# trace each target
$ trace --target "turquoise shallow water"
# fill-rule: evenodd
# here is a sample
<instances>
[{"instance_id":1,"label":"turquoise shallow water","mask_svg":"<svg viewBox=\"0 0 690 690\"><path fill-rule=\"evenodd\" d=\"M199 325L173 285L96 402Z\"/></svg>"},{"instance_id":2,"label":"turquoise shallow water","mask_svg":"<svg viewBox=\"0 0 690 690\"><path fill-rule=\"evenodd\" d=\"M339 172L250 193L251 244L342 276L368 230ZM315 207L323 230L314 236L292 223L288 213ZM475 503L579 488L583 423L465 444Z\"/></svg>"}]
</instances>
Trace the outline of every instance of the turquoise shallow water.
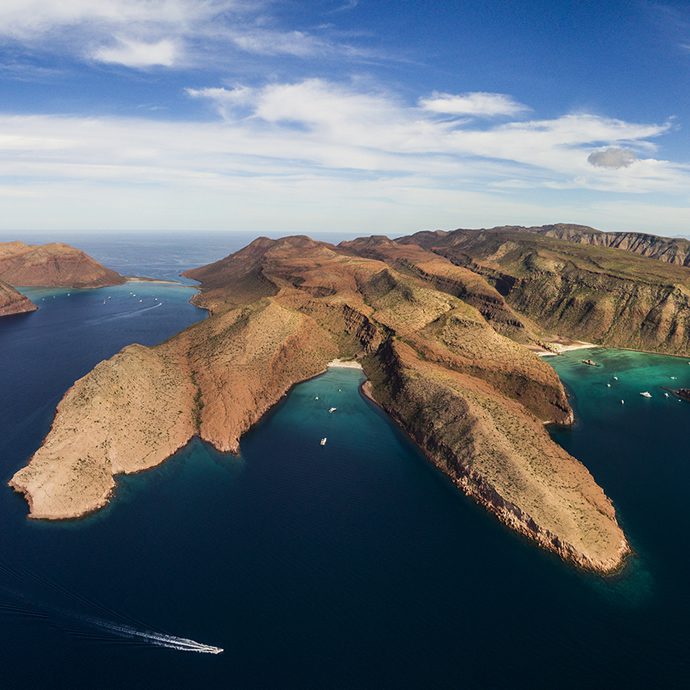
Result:
<instances>
[{"instance_id":1,"label":"turquoise shallow water","mask_svg":"<svg viewBox=\"0 0 690 690\"><path fill-rule=\"evenodd\" d=\"M507 530L457 492L359 390L360 373L338 369L300 385L242 440L240 457L219 454L197 440L158 469L121 479L115 499L103 512L75 523L27 522L25 503L3 484L39 444L51 421L55 403L74 379L130 341L156 343L204 315L187 303L189 290L152 285L85 292L32 294L48 298L38 313L0 321L0 471L0 651L4 687L99 688L681 688L687 686L690 563L684 548L690 526L690 458L687 451L690 405L663 398L662 385L690 385L690 368L685 360L616 351L573 352L550 360L566 382L578 418L573 429L552 429L554 437L587 465L613 501L636 553L623 574L611 580L576 571ZM112 626L168 633L225 648L219 657L156 647L148 640L123 638ZM589 355L603 365L594 369L579 362ZM653 394L651 401L638 396L643 389Z\"/></svg>"}]
</instances>

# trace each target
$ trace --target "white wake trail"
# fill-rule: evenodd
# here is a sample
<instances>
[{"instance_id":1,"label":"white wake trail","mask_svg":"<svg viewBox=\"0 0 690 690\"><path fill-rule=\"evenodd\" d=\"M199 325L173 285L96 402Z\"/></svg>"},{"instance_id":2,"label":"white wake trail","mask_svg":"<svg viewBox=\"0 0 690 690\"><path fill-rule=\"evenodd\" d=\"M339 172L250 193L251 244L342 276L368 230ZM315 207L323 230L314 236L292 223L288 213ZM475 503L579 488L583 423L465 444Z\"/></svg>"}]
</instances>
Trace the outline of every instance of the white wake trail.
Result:
<instances>
[{"instance_id":1,"label":"white wake trail","mask_svg":"<svg viewBox=\"0 0 690 690\"><path fill-rule=\"evenodd\" d=\"M213 654L219 654L223 652L223 648L198 642L187 638L179 637L151 631L143 631L124 625L120 625L89 617L84 620L96 627L119 636L130 639L141 640L152 644L156 646L173 649L180 651Z\"/></svg>"}]
</instances>

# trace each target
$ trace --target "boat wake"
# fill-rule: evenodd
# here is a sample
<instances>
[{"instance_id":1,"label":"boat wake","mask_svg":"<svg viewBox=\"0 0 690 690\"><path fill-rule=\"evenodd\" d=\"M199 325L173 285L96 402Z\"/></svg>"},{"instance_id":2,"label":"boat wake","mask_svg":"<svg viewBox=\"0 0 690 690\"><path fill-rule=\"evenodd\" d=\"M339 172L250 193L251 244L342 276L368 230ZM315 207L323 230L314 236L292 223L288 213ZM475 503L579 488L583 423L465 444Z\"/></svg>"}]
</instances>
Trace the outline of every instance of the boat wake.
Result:
<instances>
[{"instance_id":1,"label":"boat wake","mask_svg":"<svg viewBox=\"0 0 690 690\"><path fill-rule=\"evenodd\" d=\"M186 652L192 652L210 654L219 654L223 652L223 648L198 642L187 638L179 637L157 632L139 630L126 625L121 625L102 620L84 617L83 621L92 626L119 637L136 641L140 641L160 647Z\"/></svg>"},{"instance_id":2,"label":"boat wake","mask_svg":"<svg viewBox=\"0 0 690 690\"><path fill-rule=\"evenodd\" d=\"M95 641L126 640L137 646L152 646L184 652L218 655L224 652L223 648L190 639L152 630L142 621L118 612L83 595L68 589L44 575L25 569L20 570L0 561L0 572L14 582L24 584L22 591L2 583L0 589L12 601L0 600L0 613L20 616L31 622L41 621L64 630L82 639ZM25 587L32 582L39 585L42 590L52 592L51 600L60 595L71 600L70 608L45 604L38 598ZM75 604L99 614L106 615L114 620L79 613L74 609ZM97 630L99 634L88 633L85 629Z\"/></svg>"},{"instance_id":3,"label":"boat wake","mask_svg":"<svg viewBox=\"0 0 690 690\"><path fill-rule=\"evenodd\" d=\"M162 306L164 302L157 302L156 304L131 311L120 312L106 316L89 319L87 323L103 323L111 321L129 318L138 315L156 308Z\"/></svg>"}]
</instances>

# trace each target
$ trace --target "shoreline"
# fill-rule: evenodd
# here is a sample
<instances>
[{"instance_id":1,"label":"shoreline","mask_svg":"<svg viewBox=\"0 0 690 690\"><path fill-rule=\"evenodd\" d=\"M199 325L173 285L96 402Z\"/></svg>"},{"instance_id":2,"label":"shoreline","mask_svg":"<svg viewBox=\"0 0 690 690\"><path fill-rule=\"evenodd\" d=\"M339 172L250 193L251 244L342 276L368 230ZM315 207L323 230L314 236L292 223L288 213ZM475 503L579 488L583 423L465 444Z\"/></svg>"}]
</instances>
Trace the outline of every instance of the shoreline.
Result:
<instances>
[{"instance_id":1,"label":"shoreline","mask_svg":"<svg viewBox=\"0 0 690 690\"><path fill-rule=\"evenodd\" d=\"M337 358L327 363L326 368L339 368L356 369L363 370L362 366L357 360L353 359L341 359Z\"/></svg>"},{"instance_id":2,"label":"shoreline","mask_svg":"<svg viewBox=\"0 0 690 690\"><path fill-rule=\"evenodd\" d=\"M176 285L186 287L195 287L193 286L188 286L182 282L169 279L159 279L151 278L143 276L125 276L125 283L148 283L161 284Z\"/></svg>"},{"instance_id":3,"label":"shoreline","mask_svg":"<svg viewBox=\"0 0 690 690\"><path fill-rule=\"evenodd\" d=\"M574 341L566 343L559 341L554 341L546 344L554 347L554 350L540 349L542 350L532 350L540 357L546 357L557 356L567 352L585 349L599 348L604 347L600 345L583 341Z\"/></svg>"}]
</instances>

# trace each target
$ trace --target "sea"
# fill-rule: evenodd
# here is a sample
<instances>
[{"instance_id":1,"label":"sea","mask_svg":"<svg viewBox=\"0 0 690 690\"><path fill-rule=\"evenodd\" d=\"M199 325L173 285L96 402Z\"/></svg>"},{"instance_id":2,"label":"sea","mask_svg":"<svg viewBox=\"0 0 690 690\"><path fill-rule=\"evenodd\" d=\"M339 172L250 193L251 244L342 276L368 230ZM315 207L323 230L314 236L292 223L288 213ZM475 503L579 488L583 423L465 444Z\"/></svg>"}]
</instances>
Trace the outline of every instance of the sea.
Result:
<instances>
[{"instance_id":1,"label":"sea","mask_svg":"<svg viewBox=\"0 0 690 690\"><path fill-rule=\"evenodd\" d=\"M550 429L554 439L587 466L614 504L635 553L620 574L606 578L574 569L507 529L455 489L380 410L359 394L362 372L339 368L299 385L242 439L240 455L221 454L196 439L159 468L120 478L114 498L106 509L78 521L50 522L28 520L25 500L7 487L7 481L32 455L49 429L60 398L76 379L129 343L156 344L206 316L189 302L195 288L182 283L136 283L95 290L23 289L41 309L0 321L0 688L103 689L117 688L390 689L690 688L690 557L690 404L665 395L666 389L690 385L690 367L686 359L607 349L576 351L548 359L567 387L577 417L574 427ZM112 268L127 274L177 280L182 270L216 260L246 244L252 234L61 235ZM600 366L582 365L591 356Z\"/></svg>"}]
</instances>

